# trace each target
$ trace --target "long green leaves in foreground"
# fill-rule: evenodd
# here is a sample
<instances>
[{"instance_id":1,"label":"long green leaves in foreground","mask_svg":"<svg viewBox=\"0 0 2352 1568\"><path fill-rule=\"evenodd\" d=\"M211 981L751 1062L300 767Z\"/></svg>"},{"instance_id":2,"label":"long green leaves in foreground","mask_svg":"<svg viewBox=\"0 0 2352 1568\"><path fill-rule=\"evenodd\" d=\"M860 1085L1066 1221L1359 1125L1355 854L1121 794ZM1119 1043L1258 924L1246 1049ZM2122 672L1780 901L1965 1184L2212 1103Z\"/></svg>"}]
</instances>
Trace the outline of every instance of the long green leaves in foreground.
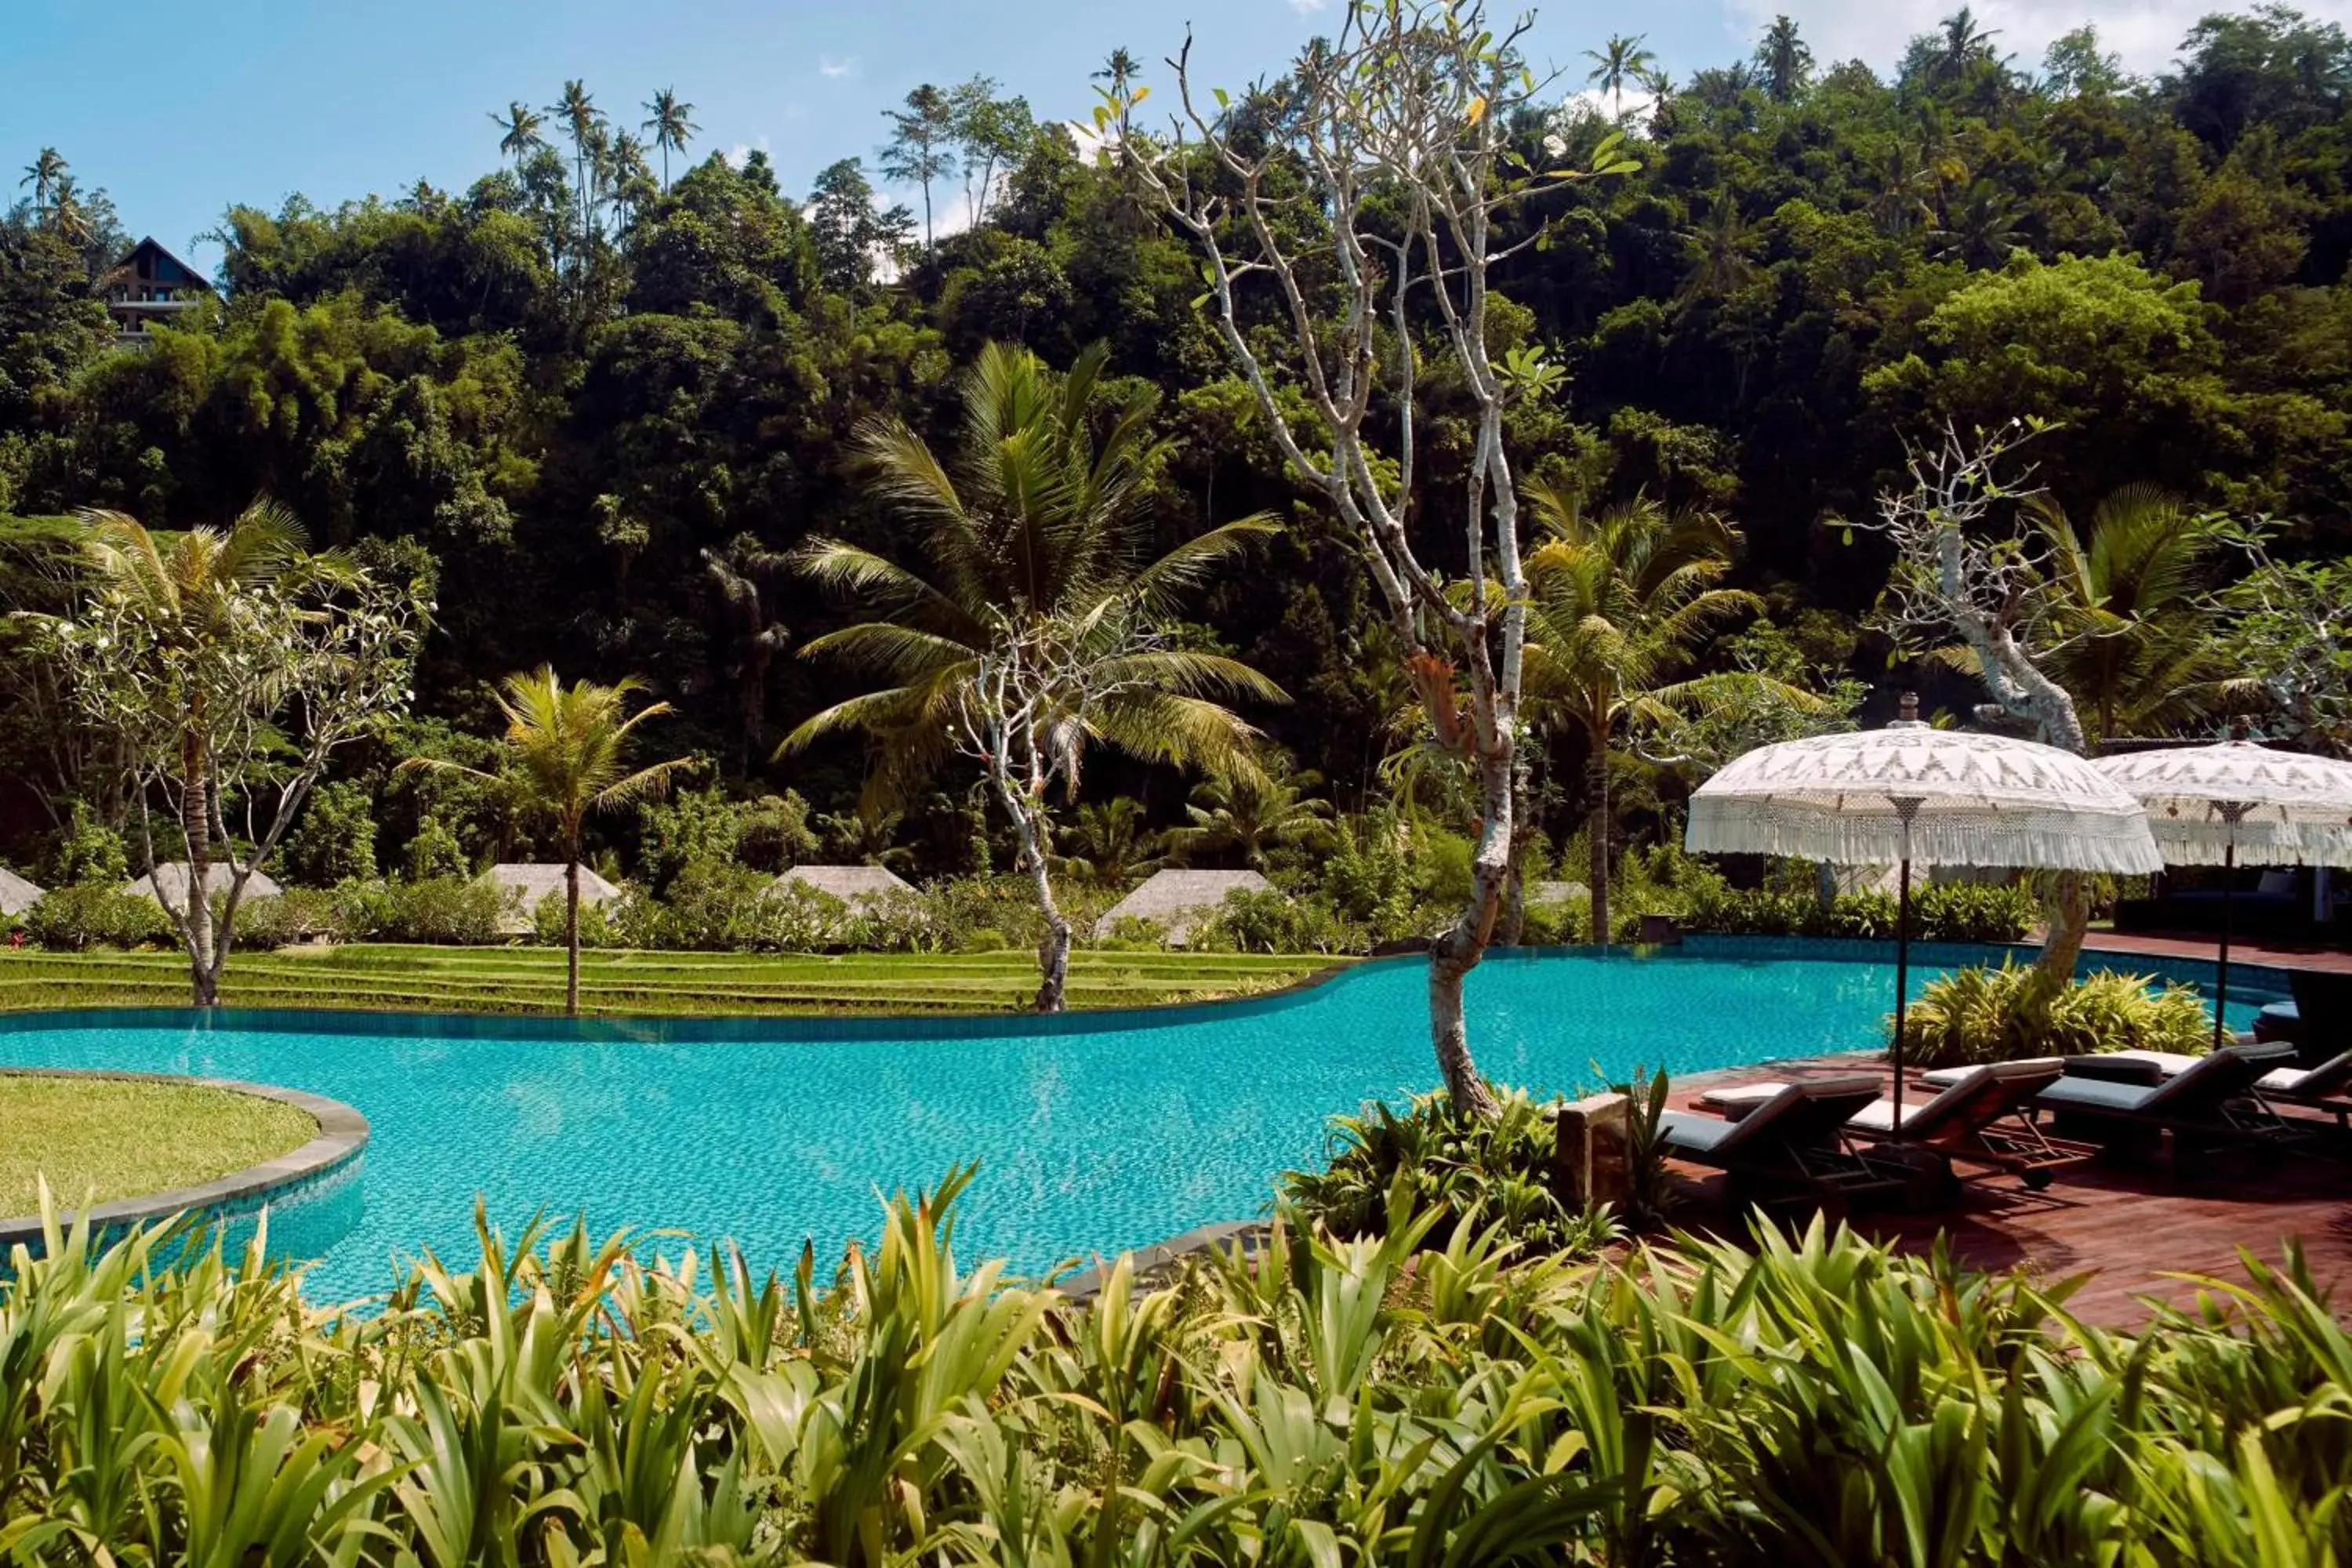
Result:
<instances>
[{"instance_id":1,"label":"long green leaves in foreground","mask_svg":"<svg viewBox=\"0 0 2352 1568\"><path fill-rule=\"evenodd\" d=\"M2147 1563L2336 1563L2352 1544L2352 1339L2294 1258L2126 1337L2074 1322L2058 1290L1887 1253L1841 1231L1638 1252L1608 1267L1510 1255L1490 1231L1458 1224L1442 1247L1402 1198L1381 1237L1341 1241L1276 1220L1259 1252L1201 1258L1156 1289L1117 1264L1088 1301L956 1264L950 1239L961 1172L933 1195L888 1203L877 1247L854 1250L827 1287L804 1256L791 1280L756 1279L731 1252L646 1263L636 1237L530 1232L509 1245L486 1226L470 1268L427 1258L369 1316L310 1307L289 1274L155 1232L105 1246L52 1227L42 1259L19 1251L0 1297L0 1550L19 1563L388 1564L827 1563L835 1564Z\"/></svg>"}]
</instances>

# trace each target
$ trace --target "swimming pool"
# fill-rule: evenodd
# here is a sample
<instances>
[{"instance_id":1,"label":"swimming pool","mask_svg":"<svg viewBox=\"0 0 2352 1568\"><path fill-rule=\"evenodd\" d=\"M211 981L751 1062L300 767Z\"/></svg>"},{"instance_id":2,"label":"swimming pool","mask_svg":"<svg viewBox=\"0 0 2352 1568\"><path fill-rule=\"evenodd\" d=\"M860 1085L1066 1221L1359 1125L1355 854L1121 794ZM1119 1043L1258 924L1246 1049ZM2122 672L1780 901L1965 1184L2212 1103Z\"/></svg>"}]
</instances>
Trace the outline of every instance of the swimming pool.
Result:
<instances>
[{"instance_id":1,"label":"swimming pool","mask_svg":"<svg viewBox=\"0 0 2352 1568\"><path fill-rule=\"evenodd\" d=\"M755 1268L789 1268L807 1239L826 1267L846 1239L876 1228L875 1190L931 1185L954 1163L982 1162L958 1237L965 1258L1004 1254L1022 1270L1155 1242L1200 1224L1259 1213L1278 1172L1316 1157L1330 1114L1433 1084L1422 963L1370 963L1322 984L1269 999L1111 1016L932 1020L753 1019L614 1022L368 1015L114 1012L0 1021L0 1065L135 1069L234 1078L306 1089L356 1106L374 1128L364 1161L309 1206L284 1210L272 1223L291 1251L320 1252L313 1295L338 1299L383 1289L390 1260L429 1247L470 1261L476 1194L510 1235L535 1212L585 1216L593 1230L658 1226L739 1241ZM1473 1045L1487 1075L1540 1091L1577 1091L1644 1066L1682 1072L1875 1045L1891 994L1892 965L1866 958L1583 953L1498 956L1473 973L1468 990ZM2232 994L2231 1024L2244 1027L2267 993ZM1915 962L1915 984L1937 971Z\"/></svg>"}]
</instances>

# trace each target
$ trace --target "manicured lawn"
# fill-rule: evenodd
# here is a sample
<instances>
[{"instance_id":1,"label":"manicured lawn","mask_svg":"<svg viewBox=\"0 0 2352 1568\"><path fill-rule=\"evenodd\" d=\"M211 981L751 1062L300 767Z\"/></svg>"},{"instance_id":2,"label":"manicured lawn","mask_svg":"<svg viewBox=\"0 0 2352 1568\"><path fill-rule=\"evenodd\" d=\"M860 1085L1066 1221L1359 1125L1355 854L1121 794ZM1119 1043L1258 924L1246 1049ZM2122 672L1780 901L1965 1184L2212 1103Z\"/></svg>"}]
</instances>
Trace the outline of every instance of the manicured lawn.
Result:
<instances>
[{"instance_id":1,"label":"manicured lawn","mask_svg":"<svg viewBox=\"0 0 2352 1568\"><path fill-rule=\"evenodd\" d=\"M1002 1012L1025 1007L1037 984L1034 957L1024 951L985 954L780 956L618 952L583 954L583 1012L655 1015L769 1013ZM561 1011L564 980L563 953L554 949L356 944L233 954L222 998L230 1006L509 1012ZM1280 987L1346 961L1322 956L1080 952L1073 953L1068 997L1072 1008L1121 1007L1228 997ZM52 952L0 952L0 1010L186 1005L186 961L174 953Z\"/></svg>"},{"instance_id":2,"label":"manicured lawn","mask_svg":"<svg viewBox=\"0 0 2352 1568\"><path fill-rule=\"evenodd\" d=\"M60 1210L203 1184L299 1147L318 1133L317 1121L298 1108L232 1091L189 1085L0 1074L0 1216L27 1215L38 1212L37 1179L45 1176Z\"/></svg>"}]
</instances>

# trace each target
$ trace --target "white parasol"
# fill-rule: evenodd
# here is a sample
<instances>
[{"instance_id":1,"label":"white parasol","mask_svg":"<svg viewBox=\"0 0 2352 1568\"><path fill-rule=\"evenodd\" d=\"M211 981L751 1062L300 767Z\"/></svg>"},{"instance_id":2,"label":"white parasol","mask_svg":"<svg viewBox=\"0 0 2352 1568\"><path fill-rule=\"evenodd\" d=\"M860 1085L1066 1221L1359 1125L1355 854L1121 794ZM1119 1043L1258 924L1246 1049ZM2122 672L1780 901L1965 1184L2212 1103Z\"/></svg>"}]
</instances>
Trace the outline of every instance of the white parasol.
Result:
<instances>
[{"instance_id":1,"label":"white parasol","mask_svg":"<svg viewBox=\"0 0 2352 1568\"><path fill-rule=\"evenodd\" d=\"M2102 759L2095 764L2102 773L2143 803L2164 859L2172 865L2299 865L2352 868L2352 763L2305 754L2274 751L2245 739L2242 724L2235 738L2223 743L2140 752ZM2224 880L2215 1002L2215 1047L2223 1042L2231 928L2231 889Z\"/></svg>"},{"instance_id":2,"label":"white parasol","mask_svg":"<svg viewBox=\"0 0 2352 1568\"><path fill-rule=\"evenodd\" d=\"M1692 851L1780 855L1851 864L1899 863L1894 1123L1899 1137L1910 916L1910 867L1914 857L1936 863L2144 874L2161 869L2163 861L2139 802L2084 759L2052 746L1990 734L1936 730L1916 721L1916 699L1906 694L1902 719L1882 730L1814 737L1769 745L1738 757L1692 796L1685 842Z\"/></svg>"}]
</instances>

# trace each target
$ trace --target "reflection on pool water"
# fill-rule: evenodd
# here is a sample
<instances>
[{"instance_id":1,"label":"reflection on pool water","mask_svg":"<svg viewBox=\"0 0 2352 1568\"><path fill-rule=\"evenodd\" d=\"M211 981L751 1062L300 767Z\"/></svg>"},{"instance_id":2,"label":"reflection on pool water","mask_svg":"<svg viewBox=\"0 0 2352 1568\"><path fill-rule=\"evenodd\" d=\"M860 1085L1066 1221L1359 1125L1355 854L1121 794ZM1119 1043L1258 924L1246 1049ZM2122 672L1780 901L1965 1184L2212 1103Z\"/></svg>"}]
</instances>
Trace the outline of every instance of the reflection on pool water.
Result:
<instances>
[{"instance_id":1,"label":"reflection on pool water","mask_svg":"<svg viewBox=\"0 0 2352 1568\"><path fill-rule=\"evenodd\" d=\"M509 1234L538 1210L606 1229L657 1226L738 1241L757 1268L788 1268L807 1238L823 1259L876 1227L875 1191L930 1184L955 1163L982 1162L958 1234L964 1257L1004 1254L1022 1270L1154 1242L1197 1225L1259 1213L1279 1172L1316 1157L1330 1114L1431 1084L1423 966L1403 961L1368 964L1321 986L1256 1002L1091 1019L641 1021L570 1026L559 1021L243 1013L195 1025L184 1014L53 1015L0 1025L0 1065L120 1068L218 1076L295 1087L351 1103L372 1120L374 1136L357 1174L272 1216L273 1237L295 1255L318 1255L313 1295L351 1297L384 1289L389 1260L429 1247L468 1259L476 1194ZM1858 960L1580 953L1495 960L1473 973L1469 989L1473 1045L1487 1075L1540 1091L1578 1091L1648 1066L1680 1072L1876 1045L1893 986L1891 964ZM2231 995L2231 1024L2246 1027L2263 992ZM1914 963L1914 987L1937 970Z\"/></svg>"}]
</instances>

